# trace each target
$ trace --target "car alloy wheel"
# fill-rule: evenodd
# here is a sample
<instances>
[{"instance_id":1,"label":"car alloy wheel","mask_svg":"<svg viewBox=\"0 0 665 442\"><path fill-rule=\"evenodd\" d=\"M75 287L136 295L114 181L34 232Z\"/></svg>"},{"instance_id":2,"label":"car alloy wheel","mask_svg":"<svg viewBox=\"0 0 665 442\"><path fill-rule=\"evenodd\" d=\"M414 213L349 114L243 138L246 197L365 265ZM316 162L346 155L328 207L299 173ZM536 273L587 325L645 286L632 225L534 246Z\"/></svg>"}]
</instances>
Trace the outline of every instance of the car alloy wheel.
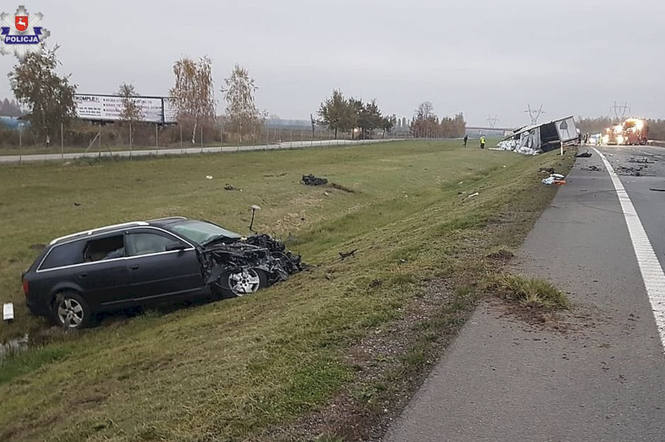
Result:
<instances>
[{"instance_id":1,"label":"car alloy wheel","mask_svg":"<svg viewBox=\"0 0 665 442\"><path fill-rule=\"evenodd\" d=\"M83 307L77 300L71 298L67 298L62 300L58 306L57 313L60 323L67 328L76 328L80 327L84 320L85 314Z\"/></svg>"},{"instance_id":2,"label":"car alloy wheel","mask_svg":"<svg viewBox=\"0 0 665 442\"><path fill-rule=\"evenodd\" d=\"M249 294L253 294L261 288L261 278L255 269L249 269L245 270L241 270L230 273L228 277L228 285L233 294L240 297Z\"/></svg>"}]
</instances>

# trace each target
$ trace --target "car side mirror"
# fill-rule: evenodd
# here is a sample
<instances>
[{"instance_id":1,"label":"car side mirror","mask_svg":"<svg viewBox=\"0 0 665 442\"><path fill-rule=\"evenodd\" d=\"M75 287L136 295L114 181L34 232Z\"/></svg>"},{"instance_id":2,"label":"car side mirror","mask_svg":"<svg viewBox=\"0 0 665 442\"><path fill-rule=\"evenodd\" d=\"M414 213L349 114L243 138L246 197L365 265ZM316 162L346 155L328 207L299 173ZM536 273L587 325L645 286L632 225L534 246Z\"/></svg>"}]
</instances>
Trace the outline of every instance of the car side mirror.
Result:
<instances>
[{"instance_id":1,"label":"car side mirror","mask_svg":"<svg viewBox=\"0 0 665 442\"><path fill-rule=\"evenodd\" d=\"M166 247L166 251L182 251L186 249L186 247L184 244L180 243L174 243Z\"/></svg>"}]
</instances>

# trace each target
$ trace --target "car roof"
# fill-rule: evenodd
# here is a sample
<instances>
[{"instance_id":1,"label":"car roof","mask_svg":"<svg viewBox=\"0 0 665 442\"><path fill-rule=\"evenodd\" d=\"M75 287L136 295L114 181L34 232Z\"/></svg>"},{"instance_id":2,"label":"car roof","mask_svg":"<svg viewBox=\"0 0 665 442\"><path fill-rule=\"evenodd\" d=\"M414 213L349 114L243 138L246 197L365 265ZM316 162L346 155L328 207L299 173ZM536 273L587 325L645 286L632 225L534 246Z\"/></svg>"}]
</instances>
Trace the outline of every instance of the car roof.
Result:
<instances>
[{"instance_id":1,"label":"car roof","mask_svg":"<svg viewBox=\"0 0 665 442\"><path fill-rule=\"evenodd\" d=\"M78 232L57 238L51 241L49 245L52 246L67 240L79 239L82 237L90 236L94 234L99 234L129 227L155 226L160 227L179 221L188 219L184 217L169 217L167 218L162 218L145 221L136 221L106 226L84 231Z\"/></svg>"}]
</instances>

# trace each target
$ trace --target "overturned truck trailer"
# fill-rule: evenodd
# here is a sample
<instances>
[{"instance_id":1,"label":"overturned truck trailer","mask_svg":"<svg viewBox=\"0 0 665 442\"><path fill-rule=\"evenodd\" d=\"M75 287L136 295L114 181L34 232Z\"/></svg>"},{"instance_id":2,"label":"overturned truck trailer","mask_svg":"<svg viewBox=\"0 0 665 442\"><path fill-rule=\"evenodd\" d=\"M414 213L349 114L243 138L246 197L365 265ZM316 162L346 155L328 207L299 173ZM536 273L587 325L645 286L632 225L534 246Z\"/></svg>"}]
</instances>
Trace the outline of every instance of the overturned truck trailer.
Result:
<instances>
[{"instance_id":1,"label":"overturned truck trailer","mask_svg":"<svg viewBox=\"0 0 665 442\"><path fill-rule=\"evenodd\" d=\"M557 149L562 145L575 144L579 138L577 127L573 116L563 118L540 124L528 126L519 129L498 144L498 148L502 150L507 150L529 155L535 155Z\"/></svg>"}]
</instances>

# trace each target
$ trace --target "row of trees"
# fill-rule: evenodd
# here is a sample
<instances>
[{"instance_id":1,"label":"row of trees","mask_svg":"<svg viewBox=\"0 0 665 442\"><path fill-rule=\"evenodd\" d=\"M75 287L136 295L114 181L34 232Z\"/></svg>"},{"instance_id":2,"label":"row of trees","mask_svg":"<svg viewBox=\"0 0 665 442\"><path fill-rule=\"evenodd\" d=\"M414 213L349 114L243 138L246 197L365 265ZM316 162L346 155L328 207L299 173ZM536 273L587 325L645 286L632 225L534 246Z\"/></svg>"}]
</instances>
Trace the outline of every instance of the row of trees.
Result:
<instances>
[{"instance_id":1,"label":"row of trees","mask_svg":"<svg viewBox=\"0 0 665 442\"><path fill-rule=\"evenodd\" d=\"M338 132L350 132L354 139L357 132L358 137L362 139L371 138L377 129L381 129L388 133L396 125L397 121L395 116L383 116L381 111L375 99L368 102L364 102L360 99L350 98L345 98L344 94L339 90L333 90L331 97L322 102L317 113L319 118L316 122L320 125L328 128L334 132L335 139L338 139Z\"/></svg>"},{"instance_id":2,"label":"row of trees","mask_svg":"<svg viewBox=\"0 0 665 442\"><path fill-rule=\"evenodd\" d=\"M8 75L11 88L18 102L13 104L6 101L8 106L15 107L9 116L18 116L22 114L20 104L28 109L29 113L26 118L30 121L31 130L41 139L48 141L63 128L68 127L76 115L75 96L77 85L71 83L70 76L61 77L54 71L58 63L56 56L57 47L49 52L29 54L24 62L17 65ZM204 57L197 61L187 58L178 59L172 67L176 82L169 92L172 103L177 110L179 123L192 124L192 143L195 143L197 130L200 125L217 121L212 64L210 58ZM242 136L256 131L256 126L262 126L266 114L258 109L255 103L254 94L258 88L246 69L236 65L221 89L227 105L225 115L221 118L228 128ZM117 93L122 99L123 108L121 114L122 121L131 127L140 125L143 118L141 106L132 98L139 95L133 84L122 83ZM4 111L6 103L2 103Z\"/></svg>"},{"instance_id":3,"label":"row of trees","mask_svg":"<svg viewBox=\"0 0 665 442\"><path fill-rule=\"evenodd\" d=\"M0 102L0 116L15 117L20 117L23 113L18 103L14 100L10 101L6 98Z\"/></svg>"},{"instance_id":4,"label":"row of trees","mask_svg":"<svg viewBox=\"0 0 665 442\"><path fill-rule=\"evenodd\" d=\"M221 122L227 131L238 134L240 141L249 134L260 132L263 128L267 113L258 109L254 98L258 87L245 68L236 64L229 77L225 78L221 89L226 105L225 114L219 118L216 113L215 87L211 61L207 56L196 61L186 57L178 60L173 64L174 86L169 90L171 101L178 114L178 122L191 128L191 142L196 143L197 129L202 126ZM71 83L70 76L61 77L54 72L58 63L56 56L57 47L51 51L39 54L29 54L24 62L17 65L9 75L10 85L19 105L25 106L29 111L27 118L31 124L32 131L41 139L48 140L63 128L68 126L76 115L76 105L74 99L77 85ZM312 119L312 124L318 124L332 130L338 139L339 132L350 132L353 138L372 138L378 129L388 134L395 126L404 127L407 123L406 118L398 121L395 116L384 116L376 100L365 101L351 97L347 99L340 90L334 90L331 96L322 103L317 113L319 120ZM459 114L452 118L445 117L440 119L434 114L432 104L426 101L417 108L409 128L414 137L432 136L457 137L464 135L465 125L463 115ZM132 129L140 125L143 119L142 108L133 98L139 95L133 84L122 83L117 93L122 99L121 121L130 127L130 144L132 139Z\"/></svg>"},{"instance_id":5,"label":"row of trees","mask_svg":"<svg viewBox=\"0 0 665 442\"><path fill-rule=\"evenodd\" d=\"M424 102L419 105L415 111L414 117L410 125L410 130L412 135L417 138L428 137L456 138L465 136L466 131L466 123L462 113L457 114L454 118L446 117L439 118L435 115L433 106L431 102Z\"/></svg>"}]
</instances>

